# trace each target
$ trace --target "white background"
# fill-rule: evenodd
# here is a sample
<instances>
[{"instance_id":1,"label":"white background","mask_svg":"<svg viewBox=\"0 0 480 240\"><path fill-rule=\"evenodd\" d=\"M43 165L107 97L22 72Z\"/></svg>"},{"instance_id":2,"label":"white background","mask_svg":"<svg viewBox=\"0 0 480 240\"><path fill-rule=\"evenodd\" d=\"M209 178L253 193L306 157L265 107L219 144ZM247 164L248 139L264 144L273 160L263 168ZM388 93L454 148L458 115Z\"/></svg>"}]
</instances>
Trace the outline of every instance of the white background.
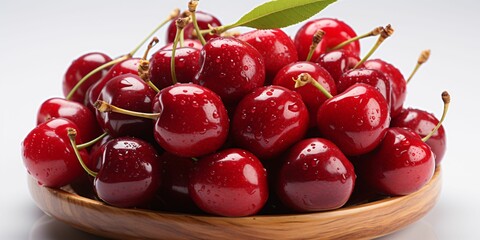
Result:
<instances>
[{"instance_id":1,"label":"white background","mask_svg":"<svg viewBox=\"0 0 480 240\"><path fill-rule=\"evenodd\" d=\"M112 0L54 1L12 0L0 2L0 103L1 125L0 182L1 186L0 209L0 239L94 239L90 235L80 232L47 217L36 208L28 192L26 181L26 172L20 156L20 143L29 131L34 127L37 109L46 98L61 95L61 81L65 71L73 59L87 52L101 51L115 57L128 52L175 7L185 8L187 1L140 1ZM396 31L373 56L382 58L394 64L407 76L413 67L421 50L428 48L432 50L430 61L424 65L409 85L406 105L425 109L439 116L442 110L440 94L443 90L448 90L453 98L450 111L445 123L448 139L448 150L442 165L443 175L443 184L441 196L435 208L424 218L404 230L384 239L480 239L479 227L480 199L478 172L480 165L478 157L479 115L479 80L478 76L480 49L478 43L480 36L478 29L480 23L479 4L472 0L444 1L427 0L389 1L374 0L356 1L341 0L314 17L335 17L345 21L360 34L380 25L392 24ZM215 1L201 0L199 9L213 13L224 23L230 23L263 1ZM363 53L374 43L372 39L362 41ZM292 36L301 24L284 29ZM165 29L161 29L157 36L163 40Z\"/></svg>"}]
</instances>

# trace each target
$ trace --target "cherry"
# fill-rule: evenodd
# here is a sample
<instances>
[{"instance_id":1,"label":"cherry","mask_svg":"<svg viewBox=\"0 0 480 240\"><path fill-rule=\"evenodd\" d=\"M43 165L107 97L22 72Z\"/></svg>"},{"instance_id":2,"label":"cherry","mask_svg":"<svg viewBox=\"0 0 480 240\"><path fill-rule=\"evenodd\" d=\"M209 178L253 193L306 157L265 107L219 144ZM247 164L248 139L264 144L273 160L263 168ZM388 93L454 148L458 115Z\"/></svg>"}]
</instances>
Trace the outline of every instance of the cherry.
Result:
<instances>
[{"instance_id":1,"label":"cherry","mask_svg":"<svg viewBox=\"0 0 480 240\"><path fill-rule=\"evenodd\" d=\"M336 83L340 77L346 72L351 69L352 69L357 65L360 60L360 58L348 51L340 49L322 54L319 57L315 62L316 62L330 73L330 74Z\"/></svg>"},{"instance_id":2,"label":"cherry","mask_svg":"<svg viewBox=\"0 0 480 240\"><path fill-rule=\"evenodd\" d=\"M299 94L286 88L279 86L272 85L259 88L244 97L238 105L235 111L232 123L232 137L237 145L251 152L263 160L273 158L277 156L304 136L308 127L308 111Z\"/></svg>"},{"instance_id":3,"label":"cherry","mask_svg":"<svg viewBox=\"0 0 480 240\"><path fill-rule=\"evenodd\" d=\"M356 36L356 34L352 28L342 21L331 18L322 18L310 21L303 25L297 32L295 36L294 41L298 54L298 58L302 60L306 59L310 50L309 47L311 44L313 36L319 29L326 33L322 40L317 47L311 58L316 60L321 54L326 52L328 49L332 48L345 41ZM358 57L360 54L360 45L358 40L347 45L342 48Z\"/></svg>"},{"instance_id":4,"label":"cherry","mask_svg":"<svg viewBox=\"0 0 480 240\"><path fill-rule=\"evenodd\" d=\"M37 116L37 125L47 121L53 118L65 118L70 120L76 124L78 128L82 130L84 141L87 141L95 138L101 134L102 130L98 124L95 115L85 106L77 102L67 100L60 98L50 98L42 103L38 111Z\"/></svg>"},{"instance_id":5,"label":"cherry","mask_svg":"<svg viewBox=\"0 0 480 240\"><path fill-rule=\"evenodd\" d=\"M238 39L219 37L209 41L204 47L201 52L200 59L201 68L195 77L193 83L206 87L218 94L227 105L236 104L242 98L253 90L263 85L265 80L265 68L263 58L259 52L252 46Z\"/></svg>"},{"instance_id":6,"label":"cherry","mask_svg":"<svg viewBox=\"0 0 480 240\"><path fill-rule=\"evenodd\" d=\"M67 96L74 87L82 78L95 69L113 60L110 57L103 53L97 52L92 52L83 55L74 60L68 68L64 76L63 83L63 90L64 96ZM93 75L76 90L69 100L82 103L84 102L86 92L89 87L106 75L108 69L105 69Z\"/></svg>"},{"instance_id":7,"label":"cherry","mask_svg":"<svg viewBox=\"0 0 480 240\"><path fill-rule=\"evenodd\" d=\"M256 30L241 34L237 38L248 43L257 49L263 57L266 71L266 84L270 84L278 71L285 66L298 60L297 51L292 40L285 32L280 29L270 29L268 30Z\"/></svg>"},{"instance_id":8,"label":"cherry","mask_svg":"<svg viewBox=\"0 0 480 240\"><path fill-rule=\"evenodd\" d=\"M177 44L177 49L183 47L193 48L196 49L200 50L204 47L203 46L198 40L190 39L185 39L183 42L183 46L180 46L180 43ZM161 48L159 49L162 50L172 50L173 48L173 42L167 44Z\"/></svg>"},{"instance_id":9,"label":"cherry","mask_svg":"<svg viewBox=\"0 0 480 240\"><path fill-rule=\"evenodd\" d=\"M211 27L217 27L222 25L220 21L216 17L211 14L204 12L200 11L196 11L196 20L200 29L209 29L211 25ZM171 43L174 41L176 33L176 26L175 22L177 18L174 18L171 22L167 29L166 40L167 43ZM197 39L197 35L194 28L193 24L190 23L184 27L184 39ZM209 40L219 36L215 34L210 35L208 34L204 36L205 40ZM184 13L184 15L179 17L186 17Z\"/></svg>"},{"instance_id":10,"label":"cherry","mask_svg":"<svg viewBox=\"0 0 480 240\"><path fill-rule=\"evenodd\" d=\"M377 191L383 194L392 195L406 195L415 192L427 183L433 175L435 168L435 162L434 155L428 145L423 142L419 135L409 129L392 127L387 130L384 139L374 151L364 156L364 162L360 164L360 172L370 186Z\"/></svg>"},{"instance_id":11,"label":"cherry","mask_svg":"<svg viewBox=\"0 0 480 240\"><path fill-rule=\"evenodd\" d=\"M21 149L23 161L30 175L34 178L41 184L50 187L61 187L69 184L78 179L84 171L78 161L74 151L71 147L67 133L67 128L73 128L78 129L78 126L70 120L63 118L55 118L40 124L29 133L22 142ZM86 159L88 159L88 152L84 149L79 152ZM80 135L78 137L79 141L84 138Z\"/></svg>"},{"instance_id":12,"label":"cherry","mask_svg":"<svg viewBox=\"0 0 480 240\"><path fill-rule=\"evenodd\" d=\"M199 208L206 212L218 215L225 216L236 217L252 215L258 212L264 205L268 197L267 173L258 159L253 154L241 149L227 149L200 159L194 168L190 177L189 192L192 198Z\"/></svg>"},{"instance_id":13,"label":"cherry","mask_svg":"<svg viewBox=\"0 0 480 240\"><path fill-rule=\"evenodd\" d=\"M354 187L356 177L353 166L337 146L328 140L319 138L309 138L301 141L296 144L288 151L279 175L279 183L277 187L277 191L282 202L289 207L297 211L305 212L329 210L339 208L345 204L351 195Z\"/></svg>"},{"instance_id":14,"label":"cherry","mask_svg":"<svg viewBox=\"0 0 480 240\"><path fill-rule=\"evenodd\" d=\"M312 85L307 86L300 88L295 88L295 82L291 80L303 73L308 73L313 79L321 84L327 91L333 95L337 95L337 89L334 81L328 72L317 64L311 62L301 61L299 62L292 63L282 68L275 77L273 81L274 85L282 86L299 93L309 112L310 120L310 128L316 125L316 116L318 109L328 98Z\"/></svg>"},{"instance_id":15,"label":"cherry","mask_svg":"<svg viewBox=\"0 0 480 240\"><path fill-rule=\"evenodd\" d=\"M130 110L141 111L151 111L152 103L154 100L156 92L149 87L138 75L129 74L125 74L113 78L108 81L98 96L98 100L120 107ZM102 128L114 137L123 136L133 136L140 137L144 139L152 139L153 122L148 119L133 117L122 114L111 112L104 112L96 111L97 119Z\"/></svg>"}]
</instances>

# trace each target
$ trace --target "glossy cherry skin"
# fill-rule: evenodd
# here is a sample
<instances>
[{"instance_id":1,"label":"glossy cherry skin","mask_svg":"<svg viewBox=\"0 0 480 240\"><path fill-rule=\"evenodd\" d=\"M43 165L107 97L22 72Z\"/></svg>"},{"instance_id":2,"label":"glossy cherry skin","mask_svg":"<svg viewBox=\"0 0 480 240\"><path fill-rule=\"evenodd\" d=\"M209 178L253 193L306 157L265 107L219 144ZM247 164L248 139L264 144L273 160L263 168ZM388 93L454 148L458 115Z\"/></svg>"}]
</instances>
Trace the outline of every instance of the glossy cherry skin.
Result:
<instances>
[{"instance_id":1,"label":"glossy cherry skin","mask_svg":"<svg viewBox=\"0 0 480 240\"><path fill-rule=\"evenodd\" d=\"M435 127L440 121L432 114L420 109L409 108L403 110L400 114L393 118L391 122L391 127L401 127L408 128L412 130L416 133L422 138L428 135ZM435 156L435 161L436 165L439 165L443 158L445 154L446 150L446 134L443 125L425 142L430 147Z\"/></svg>"},{"instance_id":2,"label":"glossy cherry skin","mask_svg":"<svg viewBox=\"0 0 480 240\"><path fill-rule=\"evenodd\" d=\"M163 89L155 96L155 100L152 111L160 114L155 124L154 136L159 145L167 151L179 156L188 157L197 157L209 154L219 149L225 142L228 134L229 124L229 120L227 112L219 96L207 88L194 84L177 84Z\"/></svg>"},{"instance_id":3,"label":"glossy cherry skin","mask_svg":"<svg viewBox=\"0 0 480 240\"><path fill-rule=\"evenodd\" d=\"M322 138L309 138L301 141L296 144L288 151L279 175L278 187L277 191L282 202L293 210L305 212L329 210L339 208L347 202L353 191L356 177L353 166L339 148L330 141Z\"/></svg>"},{"instance_id":4,"label":"glossy cherry skin","mask_svg":"<svg viewBox=\"0 0 480 240\"><path fill-rule=\"evenodd\" d=\"M67 132L69 128L76 129L78 134L76 139L78 144L82 143L82 139L81 130L70 120L62 118L54 118L37 126L26 136L21 145L21 149L23 161L30 175L34 178L41 184L50 187L61 187L71 183L81 176L84 171L79 162L70 143ZM79 150L82 157L87 163L89 158L86 150Z\"/></svg>"},{"instance_id":5,"label":"glossy cherry skin","mask_svg":"<svg viewBox=\"0 0 480 240\"><path fill-rule=\"evenodd\" d=\"M315 62L317 63L329 72L336 83L342 75L349 70L354 68L360 60L360 58L348 51L341 49L321 54L320 56Z\"/></svg>"},{"instance_id":6,"label":"glossy cherry skin","mask_svg":"<svg viewBox=\"0 0 480 240\"><path fill-rule=\"evenodd\" d=\"M298 54L300 60L305 60L308 55L313 36L318 30L323 30L325 34L322 40L318 45L314 52L312 59L316 59L323 53L330 48L332 48L345 41L356 36L356 34L352 28L342 21L331 18L321 18L319 19L311 20L302 26L297 32L294 41ZM355 41L341 48L350 52L356 56L360 56L360 46L359 41Z\"/></svg>"},{"instance_id":7,"label":"glossy cherry skin","mask_svg":"<svg viewBox=\"0 0 480 240\"><path fill-rule=\"evenodd\" d=\"M112 140L106 143L102 154L103 158L101 167L94 181L94 188L99 198L108 204L119 207L135 207L142 206L153 199L160 183L160 170L159 157L156 151L149 143L137 138L129 137L121 137Z\"/></svg>"},{"instance_id":8,"label":"glossy cherry skin","mask_svg":"<svg viewBox=\"0 0 480 240\"><path fill-rule=\"evenodd\" d=\"M401 72L395 67L391 64L379 59L375 59L371 60L368 60L363 64L365 68L377 70L383 73L391 83L391 90L392 94L391 99L391 116L394 117L398 115L401 111L403 109L403 105L406 98L406 82Z\"/></svg>"},{"instance_id":9,"label":"glossy cherry skin","mask_svg":"<svg viewBox=\"0 0 480 240\"><path fill-rule=\"evenodd\" d=\"M212 27L217 27L222 25L220 21L216 17L211 14L201 11L196 11L196 18L198 25L200 29L209 29L209 25ZM170 43L174 41L176 33L176 19L173 19L167 29L166 42ZM184 31L184 39L197 39L196 33L193 25L194 24L190 23L185 26ZM207 34L203 36L207 41L211 39L220 36L216 34L211 35Z\"/></svg>"},{"instance_id":10,"label":"glossy cherry skin","mask_svg":"<svg viewBox=\"0 0 480 240\"><path fill-rule=\"evenodd\" d=\"M94 113L93 113L85 106L77 102L71 101L61 98L50 98L41 104L37 114L37 125L47 121L53 118L65 118L70 120L75 123L82 132L84 137L83 141L89 141L99 136L102 132L102 130L98 124Z\"/></svg>"},{"instance_id":11,"label":"glossy cherry skin","mask_svg":"<svg viewBox=\"0 0 480 240\"><path fill-rule=\"evenodd\" d=\"M187 47L196 49L201 50L203 47L199 40L193 39L184 39L183 47ZM171 43L168 43L159 50L172 50L173 48L173 42L169 42ZM177 44L177 49L180 48L180 43Z\"/></svg>"},{"instance_id":12,"label":"glossy cherry skin","mask_svg":"<svg viewBox=\"0 0 480 240\"><path fill-rule=\"evenodd\" d=\"M386 101L389 108L391 104L391 83L381 71L370 69L360 68L356 69L350 70L344 73L338 80L336 86L339 93L343 92L351 86L357 83L365 83L369 85L374 86L384 97Z\"/></svg>"},{"instance_id":13,"label":"glossy cherry skin","mask_svg":"<svg viewBox=\"0 0 480 240\"><path fill-rule=\"evenodd\" d=\"M291 79L296 79L301 73L307 73L324 87L330 94L335 95L337 94L336 84L328 72L317 64L311 62L301 61L299 62L291 63L280 70L274 79L273 84L285 87L300 94L309 112L310 120L310 127L314 127L316 123L316 114L319 108L328 98L313 85L309 84L299 88L295 88L295 82Z\"/></svg>"},{"instance_id":14,"label":"glossy cherry skin","mask_svg":"<svg viewBox=\"0 0 480 240\"><path fill-rule=\"evenodd\" d=\"M373 152L364 156L365 163L360 164L360 172L366 180L370 187L383 194L392 195L406 195L417 191L429 181L433 175L435 168L435 162L434 155L428 145L424 143L418 135L409 129L392 127L388 129L382 142Z\"/></svg>"},{"instance_id":15,"label":"glossy cherry skin","mask_svg":"<svg viewBox=\"0 0 480 240\"><path fill-rule=\"evenodd\" d=\"M220 37L211 40L205 45L200 54L200 60L201 68L195 77L193 82L210 89L219 95L224 102L228 105L237 103L242 98L256 88L263 86L265 79L265 67L263 58L259 52L252 46L240 40L232 38L226 38Z\"/></svg>"},{"instance_id":16,"label":"glossy cherry skin","mask_svg":"<svg viewBox=\"0 0 480 240\"><path fill-rule=\"evenodd\" d=\"M108 82L99 94L98 100L104 101L114 106L133 111L149 113L151 112L151 108L156 94L138 75L129 74L125 74L113 78ZM97 110L96 113L97 120L103 129L114 137L125 136L134 136L149 140L153 138L153 122L151 119L136 117L114 112L101 112Z\"/></svg>"},{"instance_id":17,"label":"glossy cherry skin","mask_svg":"<svg viewBox=\"0 0 480 240\"><path fill-rule=\"evenodd\" d=\"M317 126L322 135L336 144L342 151L345 155L350 156L364 154L374 149L380 142L384 136L387 128L389 127L390 121L389 109L385 99L382 94L373 87L364 83L357 83L342 93L335 96L325 102L319 109L317 116Z\"/></svg>"},{"instance_id":18,"label":"glossy cherry skin","mask_svg":"<svg viewBox=\"0 0 480 240\"><path fill-rule=\"evenodd\" d=\"M82 78L95 69L113 60L110 57L103 53L97 52L92 52L83 55L73 61L65 73L62 86L63 86L63 93L66 97L73 88ZM106 75L108 68L93 75L86 80L76 91L72 96L70 100L77 102L84 103L85 95L89 87Z\"/></svg>"},{"instance_id":19,"label":"glossy cherry skin","mask_svg":"<svg viewBox=\"0 0 480 240\"><path fill-rule=\"evenodd\" d=\"M274 158L284 151L293 144L303 138L308 127L308 111L299 94L286 88L279 86L272 85L256 89L245 97L238 105L235 111L232 123L232 137L237 145L249 151L262 160Z\"/></svg>"},{"instance_id":20,"label":"glossy cherry skin","mask_svg":"<svg viewBox=\"0 0 480 240\"><path fill-rule=\"evenodd\" d=\"M200 61L199 63L200 54L200 50L194 48L184 47L176 49L175 56L175 72L177 81L181 83L187 83L192 82L200 67ZM164 88L168 86L173 85L171 70L171 65L172 50L159 50L153 54L150 60L149 71L149 76L151 81L155 85L160 89Z\"/></svg>"},{"instance_id":21,"label":"glossy cherry skin","mask_svg":"<svg viewBox=\"0 0 480 240\"><path fill-rule=\"evenodd\" d=\"M292 40L285 32L280 29L269 29L267 30L255 30L241 34L237 38L248 43L257 49L263 57L265 65L266 77L266 85L270 84L277 73L281 69L285 66L298 60L298 53Z\"/></svg>"},{"instance_id":22,"label":"glossy cherry skin","mask_svg":"<svg viewBox=\"0 0 480 240\"><path fill-rule=\"evenodd\" d=\"M217 215L232 217L248 216L257 213L264 205L268 197L267 173L259 160L253 154L241 149L226 149L212 155L207 156L199 160L194 168L190 177L189 191L192 198L199 208L206 212Z\"/></svg>"}]
</instances>

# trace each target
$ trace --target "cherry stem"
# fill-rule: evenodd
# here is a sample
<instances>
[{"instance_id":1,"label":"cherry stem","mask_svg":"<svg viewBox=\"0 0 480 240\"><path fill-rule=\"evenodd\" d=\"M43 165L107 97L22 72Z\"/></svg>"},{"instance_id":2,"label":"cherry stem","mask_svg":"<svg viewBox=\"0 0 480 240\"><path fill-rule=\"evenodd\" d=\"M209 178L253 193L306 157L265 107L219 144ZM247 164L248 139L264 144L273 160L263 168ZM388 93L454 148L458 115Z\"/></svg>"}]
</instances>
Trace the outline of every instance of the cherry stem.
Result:
<instances>
[{"instance_id":1,"label":"cherry stem","mask_svg":"<svg viewBox=\"0 0 480 240\"><path fill-rule=\"evenodd\" d=\"M307 73L302 73L298 75L297 79L293 78L292 79L294 82L295 80L295 88L297 88L305 86L307 84L311 84L319 90L329 99L333 97L324 87L309 74Z\"/></svg>"},{"instance_id":2,"label":"cherry stem","mask_svg":"<svg viewBox=\"0 0 480 240\"><path fill-rule=\"evenodd\" d=\"M179 47L184 47L184 29L182 29L180 35L179 43Z\"/></svg>"},{"instance_id":3,"label":"cherry stem","mask_svg":"<svg viewBox=\"0 0 480 240\"><path fill-rule=\"evenodd\" d=\"M149 60L146 59L148 55L148 53L159 41L157 37L154 37L149 44L146 50L142 59L140 60L138 68L138 73L139 77L146 82L148 86L158 93L160 91L151 81L149 75Z\"/></svg>"},{"instance_id":4,"label":"cherry stem","mask_svg":"<svg viewBox=\"0 0 480 240\"><path fill-rule=\"evenodd\" d=\"M340 49L349 44L355 41L357 41L361 39L373 36L376 36L380 34L383 28L384 27L377 27L375 28L369 32L362 35L357 36L349 39L343 42L332 48L328 49L328 51L332 51Z\"/></svg>"},{"instance_id":5,"label":"cherry stem","mask_svg":"<svg viewBox=\"0 0 480 240\"><path fill-rule=\"evenodd\" d=\"M441 95L444 105L443 112L441 118L439 122L431 132L426 136L422 138L422 141L425 142L429 140L437 131L442 125L443 122L445 118L449 107L450 102L450 98L451 99L449 94L447 91L443 91Z\"/></svg>"},{"instance_id":6,"label":"cherry stem","mask_svg":"<svg viewBox=\"0 0 480 240\"><path fill-rule=\"evenodd\" d=\"M176 35L173 43L172 50L172 54L170 64L171 75L172 79L172 83L175 84L178 82L176 77L175 64L175 57L177 45L179 41L180 37L181 34L184 28L188 23L189 21L189 17L185 17L187 18L178 18L176 21L176 27L177 27L176 31Z\"/></svg>"},{"instance_id":7,"label":"cherry stem","mask_svg":"<svg viewBox=\"0 0 480 240\"><path fill-rule=\"evenodd\" d=\"M197 35L197 37L200 41L203 46L204 44L205 46L206 42L200 30L196 17L196 9L198 5L198 0L190 0L188 4L188 9L191 14L192 21Z\"/></svg>"},{"instance_id":8,"label":"cherry stem","mask_svg":"<svg viewBox=\"0 0 480 240\"><path fill-rule=\"evenodd\" d=\"M97 100L94 105L95 108L100 112L111 112L118 113L131 116L145 118L155 120L157 120L160 114L158 113L145 113L124 109L110 104L104 101L98 100Z\"/></svg>"},{"instance_id":9,"label":"cherry stem","mask_svg":"<svg viewBox=\"0 0 480 240\"><path fill-rule=\"evenodd\" d=\"M101 135L90 141L82 144L77 145L76 147L80 150L90 147L96 143L101 140L106 136L109 134L106 132L102 133Z\"/></svg>"},{"instance_id":10,"label":"cherry stem","mask_svg":"<svg viewBox=\"0 0 480 240\"><path fill-rule=\"evenodd\" d=\"M124 60L131 58L145 43L149 39L162 27L167 23L173 19L175 19L180 14L180 10L178 8L173 10L167 18L161 23L145 38L131 51L127 54L123 56L102 65L98 67L86 75L80 80L75 85L66 96L66 99L69 100L71 99L73 95L83 83L93 75L98 72Z\"/></svg>"},{"instance_id":11,"label":"cherry stem","mask_svg":"<svg viewBox=\"0 0 480 240\"><path fill-rule=\"evenodd\" d=\"M84 162L79 152L79 149L77 145L76 146L76 141L75 139L77 135L77 134L76 130L72 128L68 128L67 131L67 132L71 145L78 160L83 169L90 175L93 177L96 177L98 173L88 168Z\"/></svg>"},{"instance_id":12,"label":"cherry stem","mask_svg":"<svg viewBox=\"0 0 480 240\"><path fill-rule=\"evenodd\" d=\"M426 62L429 59L431 51L428 49L423 51L422 51L417 61L417 63L414 69L410 75L407 80L407 84L409 83L412 78L416 73L422 64Z\"/></svg>"},{"instance_id":13,"label":"cherry stem","mask_svg":"<svg viewBox=\"0 0 480 240\"><path fill-rule=\"evenodd\" d=\"M306 59L306 61L310 61L316 48L323 38L323 37L325 34L325 32L321 30L318 30L313 36L312 40L312 44L310 45L310 49L308 55Z\"/></svg>"},{"instance_id":14,"label":"cherry stem","mask_svg":"<svg viewBox=\"0 0 480 240\"><path fill-rule=\"evenodd\" d=\"M363 58L357 63L353 69L355 69L362 65L362 64L370 58L372 54L376 51L383 41L389 37L394 33L394 29L392 28L390 24L389 24L384 28L383 28L377 41L373 47L364 58Z\"/></svg>"}]
</instances>

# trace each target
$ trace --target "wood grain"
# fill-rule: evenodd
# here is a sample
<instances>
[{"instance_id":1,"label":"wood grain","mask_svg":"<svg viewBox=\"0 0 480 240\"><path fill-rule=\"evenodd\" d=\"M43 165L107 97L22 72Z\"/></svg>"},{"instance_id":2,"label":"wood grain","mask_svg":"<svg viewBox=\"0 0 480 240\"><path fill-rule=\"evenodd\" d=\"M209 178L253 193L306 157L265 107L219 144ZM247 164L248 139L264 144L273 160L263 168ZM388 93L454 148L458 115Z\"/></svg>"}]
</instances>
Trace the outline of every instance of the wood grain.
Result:
<instances>
[{"instance_id":1,"label":"wood grain","mask_svg":"<svg viewBox=\"0 0 480 240\"><path fill-rule=\"evenodd\" d=\"M198 215L177 214L131 209L123 209L114 207L61 190L39 186L33 178L29 178L29 188L32 196L39 208L47 214L76 228L101 236L118 239L369 239L389 234L402 228L414 222L424 216L435 204L441 191L441 170L437 168L432 180L420 190L407 196L384 199L361 205L347 207L332 211L317 213L286 215L264 215L236 218L232 218Z\"/></svg>"}]
</instances>

